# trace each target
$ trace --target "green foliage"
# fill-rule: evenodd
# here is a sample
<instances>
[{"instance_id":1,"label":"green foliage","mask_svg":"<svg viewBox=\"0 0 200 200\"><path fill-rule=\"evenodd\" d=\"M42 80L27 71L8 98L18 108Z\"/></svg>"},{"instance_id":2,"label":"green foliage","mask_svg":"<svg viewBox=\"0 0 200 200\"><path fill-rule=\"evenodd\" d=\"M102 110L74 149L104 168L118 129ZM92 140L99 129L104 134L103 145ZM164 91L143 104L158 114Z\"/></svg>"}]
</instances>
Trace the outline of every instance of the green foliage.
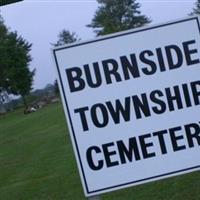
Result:
<instances>
[{"instance_id":1,"label":"green foliage","mask_svg":"<svg viewBox=\"0 0 200 200\"><path fill-rule=\"evenodd\" d=\"M193 10L191 14L195 14L200 15L200 0L197 0L195 4L195 8L193 8Z\"/></svg>"},{"instance_id":2,"label":"green foliage","mask_svg":"<svg viewBox=\"0 0 200 200\"><path fill-rule=\"evenodd\" d=\"M71 43L75 42L80 40L76 34L75 32L71 32L67 30L66 31L65 29L61 31L58 35L58 40L56 44L52 44L55 46L58 46Z\"/></svg>"},{"instance_id":3,"label":"green foliage","mask_svg":"<svg viewBox=\"0 0 200 200\"><path fill-rule=\"evenodd\" d=\"M59 86L58 85L58 81L56 79L54 82L55 93L58 97L60 95Z\"/></svg>"},{"instance_id":4,"label":"green foliage","mask_svg":"<svg viewBox=\"0 0 200 200\"><path fill-rule=\"evenodd\" d=\"M8 49L7 47L8 53L7 51L8 61L9 62L8 67L9 69L7 75L8 88L7 89L13 94L19 95L19 94L23 96L28 94L31 89L33 74L34 76L34 71L31 72L28 67L27 67L32 59L29 53L30 50L32 45L30 44L26 41L20 36L18 37L16 32L13 32L9 34L8 38L8 42L11 42L7 45Z\"/></svg>"},{"instance_id":5,"label":"green foliage","mask_svg":"<svg viewBox=\"0 0 200 200\"><path fill-rule=\"evenodd\" d=\"M8 30L6 26L5 27L3 19L0 15L0 59L1 57L0 62L0 92L2 91L5 86L6 78L6 69L5 67L7 61L8 63L8 59L6 55L6 48L7 38Z\"/></svg>"},{"instance_id":6,"label":"green foliage","mask_svg":"<svg viewBox=\"0 0 200 200\"><path fill-rule=\"evenodd\" d=\"M13 94L17 95L21 95L24 99L26 95L28 95L32 88L33 77L35 73L35 70L31 71L30 71L28 67L32 59L30 53L32 44L29 43L15 32L10 32L6 27L3 22L3 18L0 18L0 58L1 56L0 63L0 90L6 91Z\"/></svg>"},{"instance_id":7,"label":"green foliage","mask_svg":"<svg viewBox=\"0 0 200 200\"><path fill-rule=\"evenodd\" d=\"M88 25L88 27L94 28L97 35L103 35L120 31L126 30L128 29L140 27L146 24L150 23L150 19L144 15L141 15L141 13L139 9L140 8L140 4L135 1L137 0L97 0L97 1L100 5L93 18L91 24Z\"/></svg>"},{"instance_id":8,"label":"green foliage","mask_svg":"<svg viewBox=\"0 0 200 200\"><path fill-rule=\"evenodd\" d=\"M4 21L2 17L1 16L0 14L0 40L1 44L3 41L4 38L5 40L5 37L8 31L6 26L4 25Z\"/></svg>"}]
</instances>

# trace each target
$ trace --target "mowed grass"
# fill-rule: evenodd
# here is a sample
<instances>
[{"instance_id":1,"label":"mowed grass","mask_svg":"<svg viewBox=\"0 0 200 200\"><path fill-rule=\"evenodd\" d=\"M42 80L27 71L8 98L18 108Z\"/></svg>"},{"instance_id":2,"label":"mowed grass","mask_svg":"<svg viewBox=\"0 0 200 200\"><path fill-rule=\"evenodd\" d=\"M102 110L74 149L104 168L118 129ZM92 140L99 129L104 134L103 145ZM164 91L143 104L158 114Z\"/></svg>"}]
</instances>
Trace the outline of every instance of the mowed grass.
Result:
<instances>
[{"instance_id":1,"label":"mowed grass","mask_svg":"<svg viewBox=\"0 0 200 200\"><path fill-rule=\"evenodd\" d=\"M82 200L86 199L84 196L72 148L67 129L64 115L61 104L54 104L46 107L34 113L25 116L21 110L19 110L0 117L0 200ZM146 184L102 195L101 198L104 200L200 200L200 172L195 172L189 174L151 183Z\"/></svg>"}]
</instances>

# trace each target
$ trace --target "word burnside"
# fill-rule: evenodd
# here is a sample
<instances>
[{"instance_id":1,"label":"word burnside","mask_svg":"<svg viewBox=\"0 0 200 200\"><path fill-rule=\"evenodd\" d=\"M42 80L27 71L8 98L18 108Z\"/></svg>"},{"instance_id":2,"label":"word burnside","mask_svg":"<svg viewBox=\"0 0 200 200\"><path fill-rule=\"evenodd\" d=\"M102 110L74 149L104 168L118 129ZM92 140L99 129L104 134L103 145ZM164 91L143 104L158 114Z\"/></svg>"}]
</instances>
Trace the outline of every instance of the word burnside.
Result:
<instances>
[{"instance_id":1,"label":"word burnside","mask_svg":"<svg viewBox=\"0 0 200 200\"><path fill-rule=\"evenodd\" d=\"M197 45L195 40L191 40L183 42L181 48L177 45L169 45L162 48L160 47L155 49L154 51L150 50L143 50L138 56L134 53L127 56L123 56L125 55L119 57L120 63L115 59L107 59L100 62L94 62L92 65L88 64L83 65L83 67L77 67L67 68L66 72L68 83L69 88L71 93L76 92L80 92L88 87L89 88L97 88L104 84L112 84L115 82L120 82L128 80L134 78L139 78L145 76L152 75L159 72L164 72L168 70L174 70L179 68L185 65L189 66L200 63L197 49L195 47Z\"/></svg>"}]
</instances>

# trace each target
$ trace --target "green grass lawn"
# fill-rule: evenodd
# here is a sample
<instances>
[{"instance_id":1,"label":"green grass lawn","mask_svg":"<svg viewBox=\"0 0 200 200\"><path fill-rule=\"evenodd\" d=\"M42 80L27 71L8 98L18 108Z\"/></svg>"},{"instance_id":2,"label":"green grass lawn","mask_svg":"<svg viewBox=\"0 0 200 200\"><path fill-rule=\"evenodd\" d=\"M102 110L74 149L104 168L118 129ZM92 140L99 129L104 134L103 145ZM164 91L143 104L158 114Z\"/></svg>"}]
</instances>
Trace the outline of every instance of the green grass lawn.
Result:
<instances>
[{"instance_id":1,"label":"green grass lawn","mask_svg":"<svg viewBox=\"0 0 200 200\"><path fill-rule=\"evenodd\" d=\"M0 200L80 200L85 199L83 193L82 188L77 169L71 143L69 137L61 104L54 104L44 108L35 113L24 115L22 110L15 111L4 116L0 116ZM102 196L102 200L200 200L200 172L196 172L189 174L138 186L106 194Z\"/></svg>"}]
</instances>

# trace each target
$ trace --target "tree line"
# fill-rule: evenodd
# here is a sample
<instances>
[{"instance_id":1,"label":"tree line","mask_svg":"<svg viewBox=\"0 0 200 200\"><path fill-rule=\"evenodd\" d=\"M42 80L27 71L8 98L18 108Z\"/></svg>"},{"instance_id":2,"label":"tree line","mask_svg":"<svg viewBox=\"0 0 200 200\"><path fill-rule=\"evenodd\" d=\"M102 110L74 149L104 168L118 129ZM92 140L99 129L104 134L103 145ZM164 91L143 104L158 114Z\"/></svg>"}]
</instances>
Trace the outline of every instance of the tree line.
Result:
<instances>
[{"instance_id":1,"label":"tree line","mask_svg":"<svg viewBox=\"0 0 200 200\"><path fill-rule=\"evenodd\" d=\"M35 70L30 71L29 65L32 60L31 54L30 53L32 45L16 32L10 31L6 26L2 17L0 15L0 95L6 92L7 94L21 95L25 106L27 106L26 99L30 92L32 88L33 78L35 74ZM151 19L145 15L140 12L141 5L135 0L97 0L99 6L95 13L91 23L86 26L92 28L97 36L100 36L120 31L128 30L128 29L141 27L150 23ZM58 39L54 46L57 46L74 42L79 41L80 39L75 32L70 32L69 30L63 29L58 35ZM191 13L189 14L200 14L200 0L197 0ZM0 104L2 99L4 99L0 97Z\"/></svg>"},{"instance_id":2,"label":"tree line","mask_svg":"<svg viewBox=\"0 0 200 200\"><path fill-rule=\"evenodd\" d=\"M99 6L95 13L93 18L90 24L86 25L88 26L86 27L93 28L96 35L97 36L102 36L108 34L126 30L134 28L138 28L148 24L151 22L151 19L145 15L140 12L141 4L138 3L137 0L97 0ZM58 35L58 40L56 44L55 42L55 46L57 46L72 43L70 42L75 42L80 40L80 39L75 32L70 32L69 30L63 29ZM193 9L189 15L199 15L200 13L200 0L196 0L195 4Z\"/></svg>"}]
</instances>

